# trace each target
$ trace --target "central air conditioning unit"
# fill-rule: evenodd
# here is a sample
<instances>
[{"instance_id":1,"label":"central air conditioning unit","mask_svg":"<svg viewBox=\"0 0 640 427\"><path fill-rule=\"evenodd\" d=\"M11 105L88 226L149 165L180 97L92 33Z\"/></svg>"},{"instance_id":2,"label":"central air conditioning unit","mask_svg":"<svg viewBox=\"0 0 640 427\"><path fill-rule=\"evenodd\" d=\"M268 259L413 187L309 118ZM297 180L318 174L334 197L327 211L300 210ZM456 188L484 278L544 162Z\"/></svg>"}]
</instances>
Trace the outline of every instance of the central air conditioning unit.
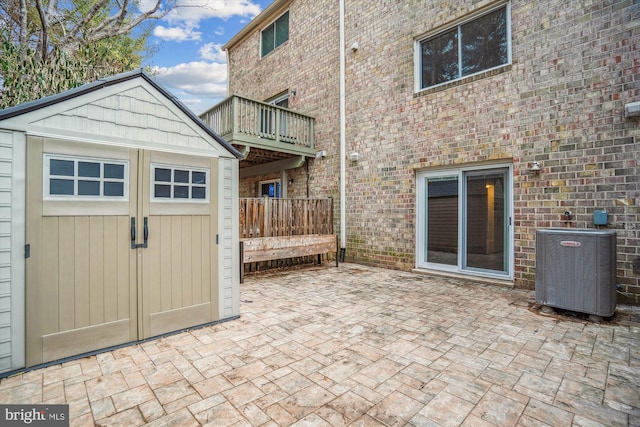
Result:
<instances>
[{"instance_id":1,"label":"central air conditioning unit","mask_svg":"<svg viewBox=\"0 0 640 427\"><path fill-rule=\"evenodd\" d=\"M614 315L616 304L616 232L608 230L584 229L538 229L536 233L536 278L535 282L536 302L543 305L597 316L608 317Z\"/></svg>"}]
</instances>

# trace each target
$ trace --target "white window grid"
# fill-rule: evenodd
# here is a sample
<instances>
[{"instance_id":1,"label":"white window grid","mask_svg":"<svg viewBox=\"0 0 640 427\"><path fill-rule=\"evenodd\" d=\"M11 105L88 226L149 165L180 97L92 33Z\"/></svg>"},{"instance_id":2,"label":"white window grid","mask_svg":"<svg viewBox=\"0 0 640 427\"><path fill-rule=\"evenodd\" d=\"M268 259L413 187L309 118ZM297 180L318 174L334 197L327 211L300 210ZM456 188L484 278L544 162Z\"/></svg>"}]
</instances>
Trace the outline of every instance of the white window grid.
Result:
<instances>
[{"instance_id":1,"label":"white window grid","mask_svg":"<svg viewBox=\"0 0 640 427\"><path fill-rule=\"evenodd\" d=\"M208 203L210 196L210 170L205 168L197 168L177 165L157 164L151 164L151 177L150 182L151 186L150 193L152 202L187 203ZM170 171L170 175L169 180L157 180L156 170L165 170ZM188 175L188 182L176 181L176 176L186 172ZM194 173L204 174L204 183L194 182ZM156 191L160 185L163 191L169 190L168 196L158 196ZM180 196L185 189L187 190L186 197ZM204 190L204 195L200 198L201 190Z\"/></svg>"},{"instance_id":2,"label":"white window grid","mask_svg":"<svg viewBox=\"0 0 640 427\"><path fill-rule=\"evenodd\" d=\"M129 196L129 187L128 183L129 171L129 162L125 160L112 159L92 157L83 157L44 153L43 158L43 200L96 201L127 201ZM51 184L52 180L73 181L73 194L51 194L52 189ZM51 161L64 161L73 163L73 175L67 174L57 174L51 171ZM84 176L80 174L80 163L98 164L100 171L99 176ZM87 195L79 194L79 188L81 183L92 183L97 182L99 186L98 194L92 195ZM123 166L123 171L122 178L116 177L105 177L105 165ZM104 195L105 183L122 184L122 195Z\"/></svg>"}]
</instances>

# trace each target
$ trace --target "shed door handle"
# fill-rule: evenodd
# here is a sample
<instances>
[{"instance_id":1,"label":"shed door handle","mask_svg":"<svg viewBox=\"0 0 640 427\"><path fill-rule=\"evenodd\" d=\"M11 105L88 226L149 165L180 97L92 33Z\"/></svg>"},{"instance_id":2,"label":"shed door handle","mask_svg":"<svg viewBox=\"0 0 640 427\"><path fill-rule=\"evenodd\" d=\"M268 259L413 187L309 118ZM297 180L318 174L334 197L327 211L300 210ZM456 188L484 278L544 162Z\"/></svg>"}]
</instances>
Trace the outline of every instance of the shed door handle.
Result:
<instances>
[{"instance_id":1,"label":"shed door handle","mask_svg":"<svg viewBox=\"0 0 640 427\"><path fill-rule=\"evenodd\" d=\"M131 220L131 249L135 249L137 247L136 242L136 229L135 218L132 217Z\"/></svg>"},{"instance_id":2,"label":"shed door handle","mask_svg":"<svg viewBox=\"0 0 640 427\"><path fill-rule=\"evenodd\" d=\"M143 233L144 243L140 244L136 244L136 234L137 236L136 227L136 223L135 218L131 217L131 249L144 248L148 248L148 237L149 233L148 224L148 218L144 216L143 225Z\"/></svg>"},{"instance_id":3,"label":"shed door handle","mask_svg":"<svg viewBox=\"0 0 640 427\"><path fill-rule=\"evenodd\" d=\"M149 246L147 245L148 241L149 230L148 225L148 218L146 217L144 217L143 234L144 239L143 248L147 248Z\"/></svg>"}]
</instances>

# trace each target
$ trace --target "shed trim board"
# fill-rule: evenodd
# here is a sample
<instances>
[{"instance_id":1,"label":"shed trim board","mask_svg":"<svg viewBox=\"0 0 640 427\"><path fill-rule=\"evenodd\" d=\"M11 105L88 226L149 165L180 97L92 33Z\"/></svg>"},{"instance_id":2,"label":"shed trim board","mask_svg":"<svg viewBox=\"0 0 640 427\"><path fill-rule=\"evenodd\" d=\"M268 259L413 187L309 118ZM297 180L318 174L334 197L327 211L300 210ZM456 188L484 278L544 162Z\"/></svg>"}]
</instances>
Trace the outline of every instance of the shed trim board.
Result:
<instances>
[{"instance_id":1,"label":"shed trim board","mask_svg":"<svg viewBox=\"0 0 640 427\"><path fill-rule=\"evenodd\" d=\"M28 367L191 327L239 316L238 231L238 152L142 70L108 78L63 93L0 111L0 337L0 373ZM154 183L152 165L174 165L191 180L186 184L175 176L175 181ZM115 180L121 197L106 198L105 164L119 166L124 176ZM75 178L55 175L50 162L75 164ZM172 187L177 199L161 201L151 196L161 187ZM80 165L98 168L104 174L92 181L78 172ZM90 200L83 199L86 188L101 188ZM193 184L196 176L209 182ZM189 200L182 199L187 188ZM45 198L44 190L53 192ZM71 187L75 193L64 193ZM207 192L203 200L203 184Z\"/></svg>"},{"instance_id":2,"label":"shed trim board","mask_svg":"<svg viewBox=\"0 0 640 427\"><path fill-rule=\"evenodd\" d=\"M25 260L24 256L25 240L25 169L15 165L24 164L25 142L24 134L4 131L0 130L0 208L2 212L0 219L0 269L2 269L2 278L0 282L0 339L0 371L5 371L17 366L24 366L25 357L24 340L25 332L24 311L14 309L18 307L24 307L25 299L24 279L25 271Z\"/></svg>"}]
</instances>

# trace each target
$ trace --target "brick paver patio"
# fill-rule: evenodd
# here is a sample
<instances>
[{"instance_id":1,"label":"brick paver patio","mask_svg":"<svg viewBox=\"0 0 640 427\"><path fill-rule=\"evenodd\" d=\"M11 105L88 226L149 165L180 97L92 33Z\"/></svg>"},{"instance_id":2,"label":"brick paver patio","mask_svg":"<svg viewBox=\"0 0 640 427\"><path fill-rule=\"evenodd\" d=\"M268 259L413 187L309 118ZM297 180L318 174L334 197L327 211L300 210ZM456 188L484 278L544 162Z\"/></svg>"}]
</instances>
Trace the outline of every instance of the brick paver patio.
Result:
<instances>
[{"instance_id":1,"label":"brick paver patio","mask_svg":"<svg viewBox=\"0 0 640 427\"><path fill-rule=\"evenodd\" d=\"M458 280L345 264L337 268L323 267L248 276L241 289L241 318L17 375L0 381L0 403L69 403L72 425L225 426L229 425L366 426L640 426L640 324L620 318L598 324L567 316L543 315L533 309L534 292L467 283Z\"/></svg>"}]
</instances>

